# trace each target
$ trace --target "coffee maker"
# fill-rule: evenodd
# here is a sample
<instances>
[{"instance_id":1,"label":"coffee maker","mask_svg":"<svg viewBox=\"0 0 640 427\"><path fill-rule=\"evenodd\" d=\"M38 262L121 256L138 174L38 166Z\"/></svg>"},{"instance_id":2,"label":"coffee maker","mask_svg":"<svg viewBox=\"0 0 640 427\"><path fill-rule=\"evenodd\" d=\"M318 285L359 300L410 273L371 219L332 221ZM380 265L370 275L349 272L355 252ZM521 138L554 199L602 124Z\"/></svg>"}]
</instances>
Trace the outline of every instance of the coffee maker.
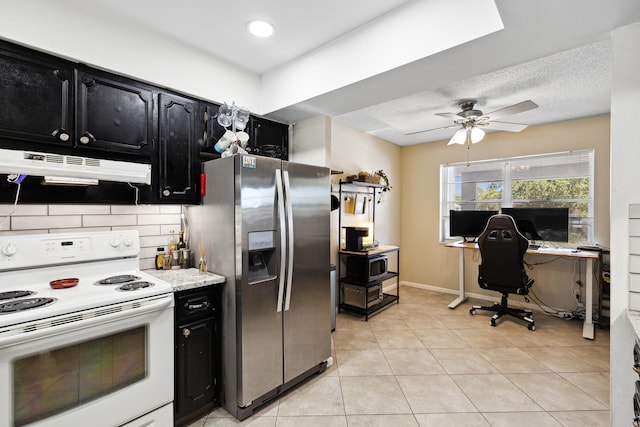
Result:
<instances>
[{"instance_id":1,"label":"coffee maker","mask_svg":"<svg viewBox=\"0 0 640 427\"><path fill-rule=\"evenodd\" d=\"M343 227L345 230L345 250L350 251L366 251L365 246L363 243L363 238L368 237L369 233L369 227Z\"/></svg>"}]
</instances>

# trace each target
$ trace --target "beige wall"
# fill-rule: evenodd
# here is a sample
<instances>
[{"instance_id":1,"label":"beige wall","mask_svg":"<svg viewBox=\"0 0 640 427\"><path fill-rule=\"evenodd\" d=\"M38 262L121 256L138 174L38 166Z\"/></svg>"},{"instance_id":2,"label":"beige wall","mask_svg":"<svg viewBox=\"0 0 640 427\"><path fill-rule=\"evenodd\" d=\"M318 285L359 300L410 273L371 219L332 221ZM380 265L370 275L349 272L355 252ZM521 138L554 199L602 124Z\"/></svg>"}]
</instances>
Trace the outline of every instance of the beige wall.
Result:
<instances>
[{"instance_id":1,"label":"beige wall","mask_svg":"<svg viewBox=\"0 0 640 427\"><path fill-rule=\"evenodd\" d=\"M295 162L320 166L331 167L331 145L330 141L331 119L326 116L318 116L318 117L294 124L292 127L292 138L289 150L290 154L289 159Z\"/></svg>"},{"instance_id":2,"label":"beige wall","mask_svg":"<svg viewBox=\"0 0 640 427\"><path fill-rule=\"evenodd\" d=\"M390 245L401 245L401 207L402 185L401 160L401 147L395 145L376 137L343 125L335 121L330 121L331 149L331 168L335 171L343 171L344 175L334 175L332 182L337 183L346 176L356 174L361 171L373 172L381 169L386 172L393 190L385 193L383 201L375 206L376 220L375 237L381 244ZM333 244L332 259L335 263L335 251L337 247L338 219L337 209L332 216ZM333 185L335 195L337 193L337 186Z\"/></svg>"},{"instance_id":3,"label":"beige wall","mask_svg":"<svg viewBox=\"0 0 640 427\"><path fill-rule=\"evenodd\" d=\"M447 141L402 147L401 177L402 263L402 281L458 291L458 250L446 248L439 242L440 164L466 162L467 150L464 146L447 146ZM595 241L604 245L609 246L609 135L610 117L606 115L596 117L540 126L532 126L520 133L501 132L488 134L483 141L472 146L468 158L472 161L583 149L595 149L595 171ZM569 309L575 306L570 290L574 263L569 261L559 261L535 268L529 273L536 281L535 291L546 303ZM477 252L467 252L467 260L474 259L466 264L466 291L478 294L490 294L477 287ZM582 281L584 277L585 266L581 262ZM530 262L542 261L533 257Z\"/></svg>"}]
</instances>

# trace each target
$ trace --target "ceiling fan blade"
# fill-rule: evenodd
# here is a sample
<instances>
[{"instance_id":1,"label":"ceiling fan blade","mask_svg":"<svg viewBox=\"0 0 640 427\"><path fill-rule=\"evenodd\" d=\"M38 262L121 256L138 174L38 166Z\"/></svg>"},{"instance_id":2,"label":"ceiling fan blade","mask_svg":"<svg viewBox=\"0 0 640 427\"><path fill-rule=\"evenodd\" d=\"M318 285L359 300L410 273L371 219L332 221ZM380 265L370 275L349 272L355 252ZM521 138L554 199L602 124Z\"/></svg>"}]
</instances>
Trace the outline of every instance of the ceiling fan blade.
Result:
<instances>
[{"instance_id":1,"label":"ceiling fan blade","mask_svg":"<svg viewBox=\"0 0 640 427\"><path fill-rule=\"evenodd\" d=\"M524 124L495 121L490 121L485 124L481 126L493 130L507 131L514 132L519 132L527 128L529 125Z\"/></svg>"},{"instance_id":2,"label":"ceiling fan blade","mask_svg":"<svg viewBox=\"0 0 640 427\"><path fill-rule=\"evenodd\" d=\"M445 118L451 119L454 120L459 120L460 118L461 117L454 113L435 113L435 115Z\"/></svg>"},{"instance_id":3,"label":"ceiling fan blade","mask_svg":"<svg viewBox=\"0 0 640 427\"><path fill-rule=\"evenodd\" d=\"M460 125L454 124L446 126L430 129L418 131L407 133L403 134L407 136L416 134L428 132L436 130L447 129L457 127Z\"/></svg>"},{"instance_id":4,"label":"ceiling fan blade","mask_svg":"<svg viewBox=\"0 0 640 427\"><path fill-rule=\"evenodd\" d=\"M520 113L534 109L538 107L538 105L530 100L527 100L489 113L485 114L485 117L488 117L492 120Z\"/></svg>"}]
</instances>

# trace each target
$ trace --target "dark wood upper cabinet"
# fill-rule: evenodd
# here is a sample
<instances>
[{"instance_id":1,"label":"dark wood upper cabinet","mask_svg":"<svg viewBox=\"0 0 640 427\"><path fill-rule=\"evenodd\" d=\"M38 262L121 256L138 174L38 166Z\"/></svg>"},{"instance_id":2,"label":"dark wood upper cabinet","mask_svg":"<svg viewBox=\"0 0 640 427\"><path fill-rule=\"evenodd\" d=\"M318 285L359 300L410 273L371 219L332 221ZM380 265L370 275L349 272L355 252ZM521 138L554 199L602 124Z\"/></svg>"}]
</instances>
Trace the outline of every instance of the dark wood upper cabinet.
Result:
<instances>
[{"instance_id":1,"label":"dark wood upper cabinet","mask_svg":"<svg viewBox=\"0 0 640 427\"><path fill-rule=\"evenodd\" d=\"M200 162L221 157L213 147L227 129L217 123L218 104L188 96L150 84L0 40L0 148L29 150L113 160L152 163L152 185L138 188L140 201L144 203L177 203L196 204L200 202ZM129 203L139 196L126 183L102 183L97 187L81 188L40 187L37 177L28 177L20 201L28 203ZM252 115L245 130L249 135L248 152L252 154L288 159L288 126ZM0 190L14 188L0 182ZM11 196L3 195L1 202L11 201Z\"/></svg>"},{"instance_id":2,"label":"dark wood upper cabinet","mask_svg":"<svg viewBox=\"0 0 640 427\"><path fill-rule=\"evenodd\" d=\"M73 67L71 63L48 55L36 53L25 53L24 49L0 41L0 137L14 142L15 148L23 148L19 141L54 144L61 146L71 146L73 142Z\"/></svg>"},{"instance_id":3,"label":"dark wood upper cabinet","mask_svg":"<svg viewBox=\"0 0 640 427\"><path fill-rule=\"evenodd\" d=\"M256 117L252 116L249 121L248 132L250 136L249 143L250 153L264 156L280 158L284 160L288 160L288 133L289 135L288 125L270 121L260 117Z\"/></svg>"},{"instance_id":4,"label":"dark wood upper cabinet","mask_svg":"<svg viewBox=\"0 0 640 427\"><path fill-rule=\"evenodd\" d=\"M197 187L199 180L199 153L195 144L196 136L195 128L196 118L196 102L190 99L167 93L159 93L159 137L157 179L159 184L157 188L159 200L192 203L199 203L199 195Z\"/></svg>"},{"instance_id":5,"label":"dark wood upper cabinet","mask_svg":"<svg viewBox=\"0 0 640 427\"><path fill-rule=\"evenodd\" d=\"M76 135L75 146L91 149L105 150L139 155L147 158L153 150L153 118L154 112L153 93L151 89L135 86L132 81L126 82L97 72L77 71Z\"/></svg>"},{"instance_id":6,"label":"dark wood upper cabinet","mask_svg":"<svg viewBox=\"0 0 640 427\"><path fill-rule=\"evenodd\" d=\"M227 130L218 124L216 117L219 108L218 104L206 102L198 102L198 120L196 124L197 145L200 153L200 161L205 161L213 159L220 158L221 155L215 150L214 145Z\"/></svg>"}]
</instances>

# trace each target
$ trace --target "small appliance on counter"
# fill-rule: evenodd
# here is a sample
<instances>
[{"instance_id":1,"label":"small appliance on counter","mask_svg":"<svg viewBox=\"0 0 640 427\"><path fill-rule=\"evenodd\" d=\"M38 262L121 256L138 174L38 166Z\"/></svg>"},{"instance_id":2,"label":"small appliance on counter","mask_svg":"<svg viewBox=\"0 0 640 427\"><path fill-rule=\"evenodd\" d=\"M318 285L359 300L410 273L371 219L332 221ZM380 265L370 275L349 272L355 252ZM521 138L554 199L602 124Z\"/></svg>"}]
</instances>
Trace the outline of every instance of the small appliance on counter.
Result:
<instances>
[{"instance_id":1,"label":"small appliance on counter","mask_svg":"<svg viewBox=\"0 0 640 427\"><path fill-rule=\"evenodd\" d=\"M350 251L365 251L363 240L364 237L368 237L369 233L368 227L343 227L345 230L345 250Z\"/></svg>"},{"instance_id":2,"label":"small appliance on counter","mask_svg":"<svg viewBox=\"0 0 640 427\"><path fill-rule=\"evenodd\" d=\"M346 262L347 278L363 283L368 283L379 280L386 276L388 269L388 257L385 255L378 255L367 257L359 256L348 256Z\"/></svg>"}]
</instances>

